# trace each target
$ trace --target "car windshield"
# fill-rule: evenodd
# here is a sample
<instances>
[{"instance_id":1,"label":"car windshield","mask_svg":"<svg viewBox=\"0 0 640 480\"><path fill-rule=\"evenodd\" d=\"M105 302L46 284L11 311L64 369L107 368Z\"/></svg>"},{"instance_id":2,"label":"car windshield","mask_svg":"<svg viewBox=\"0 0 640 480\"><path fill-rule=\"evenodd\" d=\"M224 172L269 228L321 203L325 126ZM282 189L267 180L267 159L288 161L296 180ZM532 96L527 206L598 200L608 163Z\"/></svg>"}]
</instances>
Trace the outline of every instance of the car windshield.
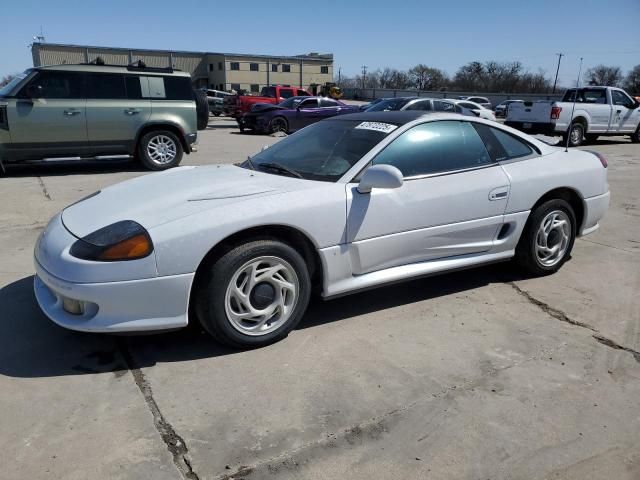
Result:
<instances>
[{"instance_id":1,"label":"car windshield","mask_svg":"<svg viewBox=\"0 0 640 480\"><path fill-rule=\"evenodd\" d=\"M15 86L27 76L31 72L29 70L17 75L6 85L0 89L0 96L8 96Z\"/></svg>"},{"instance_id":2,"label":"car windshield","mask_svg":"<svg viewBox=\"0 0 640 480\"><path fill-rule=\"evenodd\" d=\"M277 104L281 107L287 108L288 109L292 109L296 107L301 101L309 97L291 97Z\"/></svg>"},{"instance_id":3,"label":"car windshield","mask_svg":"<svg viewBox=\"0 0 640 480\"><path fill-rule=\"evenodd\" d=\"M348 120L333 120L319 122L305 128L262 151L240 165L245 168L252 168L269 173L300 177L305 179L334 182L340 178L369 151L398 126L386 123L367 122Z\"/></svg>"},{"instance_id":4,"label":"car windshield","mask_svg":"<svg viewBox=\"0 0 640 480\"><path fill-rule=\"evenodd\" d=\"M389 100L384 100L370 106L366 111L395 111L399 110L408 103L409 99L387 99Z\"/></svg>"}]
</instances>

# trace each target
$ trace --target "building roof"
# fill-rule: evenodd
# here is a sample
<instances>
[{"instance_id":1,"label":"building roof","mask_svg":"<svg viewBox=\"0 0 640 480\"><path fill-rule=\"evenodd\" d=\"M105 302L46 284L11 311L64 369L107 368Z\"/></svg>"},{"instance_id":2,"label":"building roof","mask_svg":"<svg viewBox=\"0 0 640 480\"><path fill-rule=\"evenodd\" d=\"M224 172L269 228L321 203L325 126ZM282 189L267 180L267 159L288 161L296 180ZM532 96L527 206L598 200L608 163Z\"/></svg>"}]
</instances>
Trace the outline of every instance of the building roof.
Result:
<instances>
[{"instance_id":1,"label":"building roof","mask_svg":"<svg viewBox=\"0 0 640 480\"><path fill-rule=\"evenodd\" d=\"M96 50L106 50L127 52L131 51L136 52L156 53L194 55L220 55L232 57L261 58L271 58L305 60L318 60L333 61L333 53L322 54L314 53L295 55L276 55L254 54L247 54L223 52L199 51L189 51L162 49L148 49L138 48L118 47L96 46L88 45L66 44L34 42L32 48L52 47L55 48L76 48Z\"/></svg>"}]
</instances>

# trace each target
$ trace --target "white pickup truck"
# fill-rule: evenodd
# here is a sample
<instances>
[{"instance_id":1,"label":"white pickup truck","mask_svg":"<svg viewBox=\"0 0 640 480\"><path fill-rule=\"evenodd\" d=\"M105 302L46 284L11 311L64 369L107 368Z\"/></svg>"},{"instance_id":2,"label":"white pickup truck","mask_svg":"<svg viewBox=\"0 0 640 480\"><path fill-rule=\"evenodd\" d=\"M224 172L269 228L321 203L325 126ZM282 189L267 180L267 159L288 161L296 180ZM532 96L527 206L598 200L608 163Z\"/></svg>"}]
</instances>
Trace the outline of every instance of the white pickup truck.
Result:
<instances>
[{"instance_id":1,"label":"white pickup truck","mask_svg":"<svg viewBox=\"0 0 640 480\"><path fill-rule=\"evenodd\" d=\"M505 124L522 131L534 134L538 133L553 136L562 135L566 143L568 137L570 146L578 146L587 141L595 141L598 136L613 136L630 135L633 142L640 142L640 103L627 94L624 90L613 87L590 86L567 90L562 101L547 101L516 103L510 105ZM572 113L576 93L575 109Z\"/></svg>"}]
</instances>

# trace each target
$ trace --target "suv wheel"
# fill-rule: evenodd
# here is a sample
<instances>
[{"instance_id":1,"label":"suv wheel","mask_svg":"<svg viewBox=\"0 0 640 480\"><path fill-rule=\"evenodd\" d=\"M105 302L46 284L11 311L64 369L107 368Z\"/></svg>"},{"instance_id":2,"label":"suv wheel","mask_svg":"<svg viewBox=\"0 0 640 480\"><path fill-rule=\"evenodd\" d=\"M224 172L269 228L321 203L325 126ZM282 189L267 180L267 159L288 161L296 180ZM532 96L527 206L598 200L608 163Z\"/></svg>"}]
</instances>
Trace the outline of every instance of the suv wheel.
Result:
<instances>
[{"instance_id":1,"label":"suv wheel","mask_svg":"<svg viewBox=\"0 0 640 480\"><path fill-rule=\"evenodd\" d=\"M181 161L183 153L182 145L179 139L173 132L161 130L147 132L141 139L139 144L138 151L140 159L144 166L151 170L163 170L177 166Z\"/></svg>"}]
</instances>

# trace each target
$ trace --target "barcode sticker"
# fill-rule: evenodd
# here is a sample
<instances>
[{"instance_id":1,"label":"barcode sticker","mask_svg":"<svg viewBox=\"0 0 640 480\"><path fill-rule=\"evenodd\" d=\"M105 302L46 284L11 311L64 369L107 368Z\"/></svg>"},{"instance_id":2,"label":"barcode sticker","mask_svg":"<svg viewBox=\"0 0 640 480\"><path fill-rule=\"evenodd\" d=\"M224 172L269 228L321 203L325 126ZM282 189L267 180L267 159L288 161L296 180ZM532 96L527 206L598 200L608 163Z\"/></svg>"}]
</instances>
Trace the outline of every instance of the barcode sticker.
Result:
<instances>
[{"instance_id":1,"label":"barcode sticker","mask_svg":"<svg viewBox=\"0 0 640 480\"><path fill-rule=\"evenodd\" d=\"M398 128L397 125L379 122L362 122L354 128L359 129L364 129L378 131L384 133L389 133Z\"/></svg>"}]
</instances>

